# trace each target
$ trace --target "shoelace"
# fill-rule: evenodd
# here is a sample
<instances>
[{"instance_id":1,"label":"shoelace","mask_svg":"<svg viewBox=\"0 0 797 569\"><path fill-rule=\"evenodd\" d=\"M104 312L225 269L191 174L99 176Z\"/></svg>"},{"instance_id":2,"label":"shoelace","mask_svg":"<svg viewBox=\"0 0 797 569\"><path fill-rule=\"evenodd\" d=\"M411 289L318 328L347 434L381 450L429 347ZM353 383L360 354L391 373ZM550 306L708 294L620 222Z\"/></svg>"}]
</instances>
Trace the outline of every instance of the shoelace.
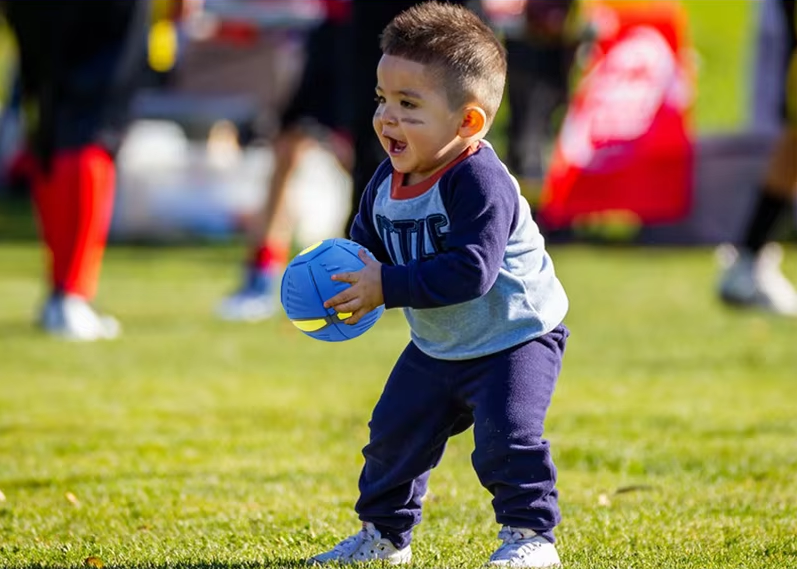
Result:
<instances>
[{"instance_id":1,"label":"shoelace","mask_svg":"<svg viewBox=\"0 0 797 569\"><path fill-rule=\"evenodd\" d=\"M504 542L501 549L506 553L515 552L523 556L527 555L542 546L540 542L536 540L519 543L525 540L531 540L535 535L526 535L519 531L514 530L510 527L504 527L499 532L498 537Z\"/></svg>"},{"instance_id":2,"label":"shoelace","mask_svg":"<svg viewBox=\"0 0 797 569\"><path fill-rule=\"evenodd\" d=\"M374 533L376 530L363 525L362 529L356 534L347 538L338 544L333 548L333 552L337 553L340 557L351 557L358 549L362 544L368 540L374 540L380 538Z\"/></svg>"},{"instance_id":3,"label":"shoelace","mask_svg":"<svg viewBox=\"0 0 797 569\"><path fill-rule=\"evenodd\" d=\"M521 540L526 538L523 533L512 529L511 527L505 526L499 532L498 537L506 544L513 544Z\"/></svg>"}]
</instances>

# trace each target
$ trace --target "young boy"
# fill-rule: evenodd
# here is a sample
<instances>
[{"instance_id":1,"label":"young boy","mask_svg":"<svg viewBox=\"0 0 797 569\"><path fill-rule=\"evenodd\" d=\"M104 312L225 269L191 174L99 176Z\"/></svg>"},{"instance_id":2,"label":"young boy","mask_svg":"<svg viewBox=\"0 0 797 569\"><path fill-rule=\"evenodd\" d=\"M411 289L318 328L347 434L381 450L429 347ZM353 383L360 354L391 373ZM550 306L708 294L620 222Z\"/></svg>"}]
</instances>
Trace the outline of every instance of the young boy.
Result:
<instances>
[{"instance_id":1,"label":"young boy","mask_svg":"<svg viewBox=\"0 0 797 569\"><path fill-rule=\"evenodd\" d=\"M490 564L517 567L547 567L560 564L552 533L561 516L557 505L556 474L547 442L542 439L544 420L560 369L568 331L562 324L569 303L526 204L520 197L518 185L484 139L501 101L506 73L505 52L489 28L476 15L460 7L430 1L403 12L388 25L382 36L383 56L377 68L375 131L389 157L377 170L365 193L351 232L352 238L375 254L376 262L361 252L364 269L332 277L352 285L325 304L353 315L345 322L354 323L376 306L403 307L411 329L411 341L396 364L373 413L356 509L363 524L360 532L310 560L315 563L347 563L380 559L394 565L410 562L412 529L421 519L421 504L431 470L440 462L447 439L474 424L473 464L482 484L491 492L502 544L490 558Z\"/></svg>"}]
</instances>

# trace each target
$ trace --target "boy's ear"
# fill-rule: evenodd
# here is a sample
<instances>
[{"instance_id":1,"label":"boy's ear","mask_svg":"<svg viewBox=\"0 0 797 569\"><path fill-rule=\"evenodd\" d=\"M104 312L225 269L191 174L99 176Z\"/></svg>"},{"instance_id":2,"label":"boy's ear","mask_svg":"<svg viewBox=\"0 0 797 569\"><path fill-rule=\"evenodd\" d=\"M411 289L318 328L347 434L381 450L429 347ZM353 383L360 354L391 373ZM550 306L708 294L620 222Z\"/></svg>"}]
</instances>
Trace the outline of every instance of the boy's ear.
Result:
<instances>
[{"instance_id":1,"label":"boy's ear","mask_svg":"<svg viewBox=\"0 0 797 569\"><path fill-rule=\"evenodd\" d=\"M487 123L487 119L485 111L481 108L477 106L471 106L465 108L462 121L459 130L460 137L467 138L479 134L485 127Z\"/></svg>"}]
</instances>

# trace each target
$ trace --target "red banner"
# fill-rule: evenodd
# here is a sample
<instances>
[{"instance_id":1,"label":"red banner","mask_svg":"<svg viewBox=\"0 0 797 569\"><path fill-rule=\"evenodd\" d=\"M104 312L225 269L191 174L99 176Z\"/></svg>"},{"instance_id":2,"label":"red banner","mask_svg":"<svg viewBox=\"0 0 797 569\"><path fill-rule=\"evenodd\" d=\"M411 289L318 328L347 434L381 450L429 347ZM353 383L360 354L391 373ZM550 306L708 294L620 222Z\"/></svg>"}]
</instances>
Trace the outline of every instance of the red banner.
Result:
<instances>
[{"instance_id":1,"label":"red banner","mask_svg":"<svg viewBox=\"0 0 797 569\"><path fill-rule=\"evenodd\" d=\"M658 0L651 2L602 2L589 4L589 18L594 23L598 36L566 114L554 151L543 191L540 213L541 221L551 229L563 228L602 216L620 215L639 224L665 223L681 219L689 212L692 189L693 152L689 116L694 87L694 78L689 63L685 16L679 3L671 1Z\"/></svg>"}]
</instances>

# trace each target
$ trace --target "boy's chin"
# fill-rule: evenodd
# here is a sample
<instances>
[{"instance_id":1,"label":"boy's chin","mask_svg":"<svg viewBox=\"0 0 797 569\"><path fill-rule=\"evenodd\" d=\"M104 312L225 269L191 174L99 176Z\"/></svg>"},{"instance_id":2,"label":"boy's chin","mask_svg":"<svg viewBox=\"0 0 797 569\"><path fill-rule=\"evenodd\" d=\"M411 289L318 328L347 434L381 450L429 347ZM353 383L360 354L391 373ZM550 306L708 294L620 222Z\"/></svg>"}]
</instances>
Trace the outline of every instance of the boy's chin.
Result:
<instances>
[{"instance_id":1,"label":"boy's chin","mask_svg":"<svg viewBox=\"0 0 797 569\"><path fill-rule=\"evenodd\" d=\"M403 174L407 174L412 172L412 168L406 164L402 165L400 158L395 158L397 157L390 156L390 160L394 170L399 173Z\"/></svg>"}]
</instances>

